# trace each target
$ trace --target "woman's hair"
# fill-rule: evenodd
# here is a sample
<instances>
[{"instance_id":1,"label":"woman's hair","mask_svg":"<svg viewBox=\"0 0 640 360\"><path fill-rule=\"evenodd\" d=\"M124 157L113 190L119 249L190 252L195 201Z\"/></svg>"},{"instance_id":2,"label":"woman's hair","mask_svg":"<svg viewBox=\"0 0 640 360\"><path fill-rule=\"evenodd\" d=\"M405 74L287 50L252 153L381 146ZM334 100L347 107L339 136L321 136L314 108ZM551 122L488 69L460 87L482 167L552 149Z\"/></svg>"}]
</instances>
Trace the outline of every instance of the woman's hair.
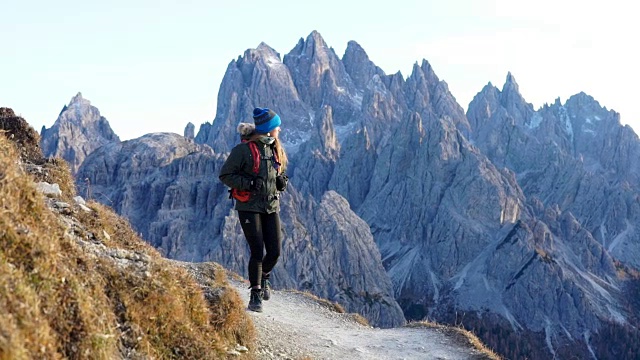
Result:
<instances>
[{"instance_id":1,"label":"woman's hair","mask_svg":"<svg viewBox=\"0 0 640 360\"><path fill-rule=\"evenodd\" d=\"M281 171L283 174L286 170L288 162L288 158L280 140L276 138L274 145L275 145L275 151L277 155L277 157L281 165Z\"/></svg>"}]
</instances>

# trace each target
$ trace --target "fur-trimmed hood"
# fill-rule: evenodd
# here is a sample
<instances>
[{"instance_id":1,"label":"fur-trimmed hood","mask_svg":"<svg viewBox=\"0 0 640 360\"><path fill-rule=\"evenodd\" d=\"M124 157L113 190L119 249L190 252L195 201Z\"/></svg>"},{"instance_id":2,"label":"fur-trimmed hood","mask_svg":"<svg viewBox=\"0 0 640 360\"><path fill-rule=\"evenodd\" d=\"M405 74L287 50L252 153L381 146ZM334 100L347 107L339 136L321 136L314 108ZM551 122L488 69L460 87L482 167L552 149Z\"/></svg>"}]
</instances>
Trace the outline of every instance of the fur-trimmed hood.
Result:
<instances>
[{"instance_id":1,"label":"fur-trimmed hood","mask_svg":"<svg viewBox=\"0 0 640 360\"><path fill-rule=\"evenodd\" d=\"M240 123L237 128L237 130L240 135L242 140L248 140L252 139L256 132L255 124L251 123ZM265 144L270 145L275 142L275 138L268 136L261 136L256 139L253 139L259 141Z\"/></svg>"},{"instance_id":2,"label":"fur-trimmed hood","mask_svg":"<svg viewBox=\"0 0 640 360\"><path fill-rule=\"evenodd\" d=\"M237 131L240 135L242 140L247 140L252 137L251 136L255 134L255 124L251 123L239 123L237 127Z\"/></svg>"}]
</instances>

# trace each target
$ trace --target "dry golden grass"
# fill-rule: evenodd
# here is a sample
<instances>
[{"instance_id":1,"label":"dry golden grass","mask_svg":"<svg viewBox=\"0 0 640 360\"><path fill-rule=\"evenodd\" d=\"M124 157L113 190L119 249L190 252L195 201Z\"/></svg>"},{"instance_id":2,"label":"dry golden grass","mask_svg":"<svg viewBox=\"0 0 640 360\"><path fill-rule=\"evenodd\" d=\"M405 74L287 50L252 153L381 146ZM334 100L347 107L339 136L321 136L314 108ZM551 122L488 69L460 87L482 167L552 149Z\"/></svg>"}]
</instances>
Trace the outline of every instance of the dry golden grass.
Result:
<instances>
[{"instance_id":1,"label":"dry golden grass","mask_svg":"<svg viewBox=\"0 0 640 360\"><path fill-rule=\"evenodd\" d=\"M634 269L625 265L621 262L618 260L613 260L616 271L617 277L621 280L627 280L640 279L640 271Z\"/></svg>"},{"instance_id":2,"label":"dry golden grass","mask_svg":"<svg viewBox=\"0 0 640 360\"><path fill-rule=\"evenodd\" d=\"M331 301L317 296L311 293L306 291L301 291L288 289L283 291L300 294L312 300L322 306L330 310L338 313L345 314L346 312L343 306L336 302ZM371 326L367 319L361 315L356 313L348 313L347 315L354 321L364 326Z\"/></svg>"},{"instance_id":3,"label":"dry golden grass","mask_svg":"<svg viewBox=\"0 0 640 360\"><path fill-rule=\"evenodd\" d=\"M237 293L212 269L216 290L201 287L187 271L160 256L155 250L140 239L126 221L105 207L94 203L88 205L95 210L90 213L80 212L74 215L81 225L70 231L45 204L42 195L35 190L33 178L17 166L18 153L10 142L0 135L0 310L0 360L27 359L105 359L124 358L189 359L217 359L227 357L225 348L240 343L251 348L256 334ZM66 200L75 195L72 178L64 161L52 161L47 175L61 186ZM75 237L101 244L106 248L136 255L121 261L99 253L93 253L80 245ZM207 291L216 292L216 296L207 296Z\"/></svg>"},{"instance_id":4,"label":"dry golden grass","mask_svg":"<svg viewBox=\"0 0 640 360\"><path fill-rule=\"evenodd\" d=\"M405 326L417 328L421 327L428 328L437 329L464 342L471 344L480 354L484 359L491 360L502 360L502 358L490 349L486 347L478 337L473 333L461 327L447 326L430 321L425 320L417 322L411 322Z\"/></svg>"},{"instance_id":5,"label":"dry golden grass","mask_svg":"<svg viewBox=\"0 0 640 360\"><path fill-rule=\"evenodd\" d=\"M345 309L337 302L332 302L326 299L317 296L307 291L302 291L290 289L286 290L285 291L293 293L300 294L316 302L320 305L327 308L332 311L339 313L346 313Z\"/></svg>"},{"instance_id":6,"label":"dry golden grass","mask_svg":"<svg viewBox=\"0 0 640 360\"><path fill-rule=\"evenodd\" d=\"M44 181L50 183L57 183L60 187L62 194L60 200L72 203L72 199L76 194L74 179L69 169L68 165L63 159L57 158L50 159L44 159L44 162L42 166L43 170L42 173L39 173L34 176L34 181L37 182Z\"/></svg>"},{"instance_id":7,"label":"dry golden grass","mask_svg":"<svg viewBox=\"0 0 640 360\"><path fill-rule=\"evenodd\" d=\"M351 313L349 314L352 320L364 326L370 327L371 326L367 319L361 315L356 313Z\"/></svg>"}]
</instances>

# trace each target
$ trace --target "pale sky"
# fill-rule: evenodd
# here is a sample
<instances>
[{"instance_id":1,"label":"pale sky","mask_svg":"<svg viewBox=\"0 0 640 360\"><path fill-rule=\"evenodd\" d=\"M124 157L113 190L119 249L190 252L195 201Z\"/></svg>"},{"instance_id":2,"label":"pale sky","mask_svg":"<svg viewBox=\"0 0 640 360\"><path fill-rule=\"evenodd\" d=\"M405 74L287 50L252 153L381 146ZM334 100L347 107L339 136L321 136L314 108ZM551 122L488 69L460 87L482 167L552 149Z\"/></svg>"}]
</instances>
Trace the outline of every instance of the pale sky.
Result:
<instances>
[{"instance_id":1,"label":"pale sky","mask_svg":"<svg viewBox=\"0 0 640 360\"><path fill-rule=\"evenodd\" d=\"M501 88L509 71L514 75L525 99L537 108L558 98L564 101L581 90L594 97L603 106L621 113L621 121L640 132L640 108L636 91L640 80L638 45L639 23L634 2L626 0L554 0L521 1L515 0L405 0L356 2L342 0L304 1L165 0L61 1L2 0L0 30L3 53L0 57L0 106L12 108L39 131L42 126L51 127L63 106L79 91L96 106L123 141L153 132L167 131L182 134L188 121L198 125L214 119L218 89L229 62L264 41L283 56L316 29L341 58L349 41L354 40L362 46L373 62L389 74L401 71L405 78L409 76L414 63L428 59L440 79L447 82L452 93L465 110L474 96L489 82Z\"/></svg>"}]
</instances>

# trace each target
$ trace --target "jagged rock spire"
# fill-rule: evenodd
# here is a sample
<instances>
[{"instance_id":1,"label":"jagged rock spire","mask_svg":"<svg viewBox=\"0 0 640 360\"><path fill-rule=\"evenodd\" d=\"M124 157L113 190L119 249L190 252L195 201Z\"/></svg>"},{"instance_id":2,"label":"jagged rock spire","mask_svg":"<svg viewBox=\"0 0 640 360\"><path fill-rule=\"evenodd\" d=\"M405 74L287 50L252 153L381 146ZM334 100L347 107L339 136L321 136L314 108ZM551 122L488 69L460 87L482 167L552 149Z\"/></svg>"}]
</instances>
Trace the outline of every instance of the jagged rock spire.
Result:
<instances>
[{"instance_id":1,"label":"jagged rock spire","mask_svg":"<svg viewBox=\"0 0 640 360\"><path fill-rule=\"evenodd\" d=\"M193 123L189 122L186 126L184 130L184 137L188 139L193 140L195 137L195 126Z\"/></svg>"},{"instance_id":2,"label":"jagged rock spire","mask_svg":"<svg viewBox=\"0 0 640 360\"><path fill-rule=\"evenodd\" d=\"M502 92L504 92L513 91L519 94L520 93L519 88L519 86L516 81L515 78L510 71L509 71L506 78L505 84L504 84Z\"/></svg>"},{"instance_id":3,"label":"jagged rock spire","mask_svg":"<svg viewBox=\"0 0 640 360\"><path fill-rule=\"evenodd\" d=\"M41 133L41 146L46 157L61 157L68 162L73 173L76 172L86 157L96 149L105 144L120 141L118 136L114 133L106 119L102 116L97 108L91 105L90 101L84 98L79 91L62 110L53 126L49 130L43 126Z\"/></svg>"},{"instance_id":4,"label":"jagged rock spire","mask_svg":"<svg viewBox=\"0 0 640 360\"><path fill-rule=\"evenodd\" d=\"M363 48L356 41L349 41L342 60L343 63L347 72L353 81L356 87L360 90L364 90L371 79L376 75L382 78L386 75L382 70L371 61Z\"/></svg>"}]
</instances>

